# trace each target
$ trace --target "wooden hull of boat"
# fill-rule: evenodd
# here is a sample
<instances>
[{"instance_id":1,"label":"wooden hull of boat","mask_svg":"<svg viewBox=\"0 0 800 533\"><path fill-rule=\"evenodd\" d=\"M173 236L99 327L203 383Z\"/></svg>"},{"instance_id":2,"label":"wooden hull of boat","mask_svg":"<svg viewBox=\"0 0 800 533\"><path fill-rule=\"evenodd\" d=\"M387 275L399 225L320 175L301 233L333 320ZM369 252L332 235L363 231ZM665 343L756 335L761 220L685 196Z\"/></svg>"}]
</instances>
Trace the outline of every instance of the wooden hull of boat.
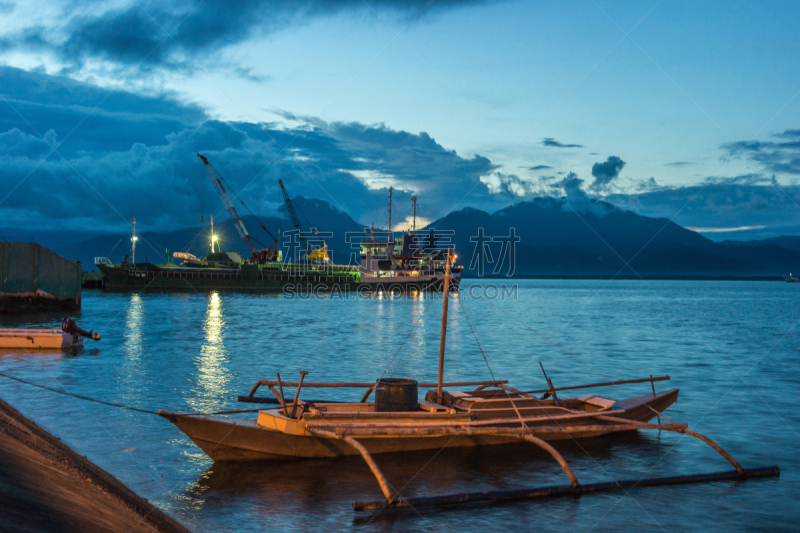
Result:
<instances>
[{"instance_id":1,"label":"wooden hull of boat","mask_svg":"<svg viewBox=\"0 0 800 533\"><path fill-rule=\"evenodd\" d=\"M74 343L72 335L67 334L60 330L52 329L0 329L0 349L59 349L73 346L75 344L82 344L82 337L77 337L78 341Z\"/></svg>"},{"instance_id":2,"label":"wooden hull of boat","mask_svg":"<svg viewBox=\"0 0 800 533\"><path fill-rule=\"evenodd\" d=\"M186 415L164 412L161 414L168 418L214 461L246 461L333 457L358 454L352 446L341 440L314 436L309 434L293 434L266 428L250 419L203 415ZM512 435L471 435L466 425L457 424L436 434L436 428L429 425L426 435L380 435L379 431L371 435L366 431L353 431L352 435L372 454L405 452L454 447L485 446L519 442L519 438ZM538 437L548 441L589 438L621 431L619 424L603 423L589 413L585 416L555 423L546 417L538 422L527 422L526 426ZM647 422L656 417L655 411L661 412L677 400L678 388L660 393L617 402L614 409L605 412L610 416L638 422ZM495 427L509 428L515 426L504 424Z\"/></svg>"}]
</instances>

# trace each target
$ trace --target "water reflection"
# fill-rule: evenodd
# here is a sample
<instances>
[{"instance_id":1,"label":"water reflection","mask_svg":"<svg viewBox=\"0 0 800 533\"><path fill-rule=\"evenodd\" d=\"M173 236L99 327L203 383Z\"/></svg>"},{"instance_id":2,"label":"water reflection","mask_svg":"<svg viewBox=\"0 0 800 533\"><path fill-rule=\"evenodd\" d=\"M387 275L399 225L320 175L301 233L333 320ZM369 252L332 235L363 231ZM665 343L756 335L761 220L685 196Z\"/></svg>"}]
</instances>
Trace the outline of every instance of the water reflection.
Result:
<instances>
[{"instance_id":1,"label":"water reflection","mask_svg":"<svg viewBox=\"0 0 800 533\"><path fill-rule=\"evenodd\" d=\"M133 359L139 359L142 354L143 333L142 328L145 311L143 299L138 293L132 293L130 299L126 315L126 326L124 334L125 343L125 353Z\"/></svg>"},{"instance_id":2,"label":"water reflection","mask_svg":"<svg viewBox=\"0 0 800 533\"><path fill-rule=\"evenodd\" d=\"M775 480L654 488L586 497L476 507L462 506L397 513L364 514L366 524L356 523L351 500L379 498L381 490L362 459L233 465L215 464L166 419L93 405L0 378L0 396L21 408L23 413L196 531L273 531L409 530L468 531L496 528L498 523L540 532L656 529L652 516L668 530L797 530L800 507L785 504L798 499L800 480L796 432L800 417L791 400L800 388L800 338L793 329L798 295L782 283L742 282L661 282L646 286L631 282L583 281L520 281L519 300L494 302L511 317L484 300L469 299L469 279L458 296L479 332L491 364L515 384L534 389L544 384L538 360L558 385L608 380L671 374L682 395L667 415L711 437L747 467L778 463L783 474ZM235 408L234 395L248 391L257 377L268 377L285 368L294 380L300 367L312 371L313 381L371 381L380 376L404 341L424 356L396 354L404 364L395 375L434 381L437 373L442 294L421 293L416 300L361 298L340 302L287 302L276 296L223 292L216 297L205 293L131 295L89 290L84 296L82 320L87 326L102 325L103 341L85 346L100 352L98 357L65 357L62 352L0 356L1 371L45 385L56 374L70 378L52 385L79 394L145 408L191 409L185 398L220 398L208 387L224 388L225 408ZM375 459L393 485L407 495L421 495L564 484L567 478L556 462L529 445L511 449L444 450L428 464L434 453ZM730 468L706 443L670 432L641 432L573 446L557 445L582 483L699 473ZM448 328L446 379L482 380L488 372L465 315ZM59 327L61 316L27 319L23 325ZM569 358L513 319L538 330L575 356ZM736 381L750 367L747 383L764 401ZM463 315L459 301L450 301L450 317ZM713 408L714 399L724 397L728 409ZM703 340L708 352L684 340ZM319 396L350 399L346 392ZM19 317L2 317L16 326ZM134 454L119 452L136 446Z\"/></svg>"},{"instance_id":3,"label":"water reflection","mask_svg":"<svg viewBox=\"0 0 800 533\"><path fill-rule=\"evenodd\" d=\"M381 499L380 491L374 477L360 457L245 463L214 463L180 495L198 509L205 509L211 513L228 505L233 494L239 502L247 502L251 515L271 518L276 528L299 525L298 520L319 524L328 520L359 525L379 520L412 520L420 515L411 510L389 513L352 514L352 500ZM385 476L405 496L434 495L482 490L499 490L567 483L567 478L549 454L526 442L498 446L448 449L445 454L436 450L380 455L378 461ZM621 456L637 467L644 468L664 455L656 440L635 433L611 438L604 437L583 441L580 446L568 442L560 442L555 445L568 462L579 469L582 480L586 482L624 478L626 474L620 469L603 466L616 464ZM664 470L674 472L678 468L670 458L665 458ZM449 512L447 508L421 509L424 514ZM518 513L522 505L518 502L508 510ZM465 506L449 508L463 514Z\"/></svg>"},{"instance_id":4,"label":"water reflection","mask_svg":"<svg viewBox=\"0 0 800 533\"><path fill-rule=\"evenodd\" d=\"M228 361L228 354L224 344L224 336L226 325L224 317L222 299L219 293L213 291L209 296L203 329L205 336L205 341L201 347L200 354L196 359L196 365L198 372L196 385L194 389L194 397L188 400L191 407L198 411L207 412L221 409L224 402L225 395L228 391L227 386L230 380L230 371L227 365Z\"/></svg>"},{"instance_id":5,"label":"water reflection","mask_svg":"<svg viewBox=\"0 0 800 533\"><path fill-rule=\"evenodd\" d=\"M124 323L122 350L122 361L113 368L118 377L113 381L121 386L116 391L120 400L126 402L135 402L140 394L138 390L144 377L147 373L147 362L144 356L144 350L146 338L144 329L147 319L145 301L138 293L132 293L129 298ZM110 342L107 336L104 342Z\"/></svg>"}]
</instances>

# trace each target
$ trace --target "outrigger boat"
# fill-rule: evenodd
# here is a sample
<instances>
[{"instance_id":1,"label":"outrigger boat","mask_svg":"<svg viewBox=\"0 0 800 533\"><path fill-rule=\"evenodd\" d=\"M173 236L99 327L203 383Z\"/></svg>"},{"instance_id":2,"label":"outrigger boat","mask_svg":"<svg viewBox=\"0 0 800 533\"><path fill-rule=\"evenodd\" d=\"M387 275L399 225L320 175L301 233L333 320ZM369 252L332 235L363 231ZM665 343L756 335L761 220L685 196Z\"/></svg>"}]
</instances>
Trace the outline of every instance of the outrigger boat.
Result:
<instances>
[{"instance_id":1,"label":"outrigger boat","mask_svg":"<svg viewBox=\"0 0 800 533\"><path fill-rule=\"evenodd\" d=\"M223 411L211 414L192 414L159 410L159 414L171 421L215 461L281 460L361 455L379 482L384 499L353 503L356 511L416 505L527 498L610 490L638 485L669 484L736 478L780 475L777 467L744 470L729 454L708 438L668 419L662 412L678 399L678 388L656 393L654 383L669 380L670 376L654 377L556 388L546 374L547 389L523 391L510 387L505 380L461 382L444 382L443 377L449 286L449 270L445 280L438 382L421 384L409 379L380 379L372 383L353 383L303 382L308 372L302 370L299 383L264 379L258 381L247 396L240 396L239 401L278 404L276 408ZM503 445L523 440L536 445L548 452L560 465L570 480L570 485L532 489L406 498L393 493L372 455L454 447ZM674 431L701 439L725 457L736 469L731 472L599 484L581 485L571 468L549 441L588 438L643 429ZM558 397L561 391L606 387L650 382L651 394L619 400L593 395L571 398ZM302 388L365 388L361 402L312 401L299 399ZM270 390L276 399L255 396L262 385ZM224 416L244 412L257 412L257 419ZM286 400L283 387L296 387L293 401ZM418 387L429 388L423 400L417 396ZM454 387L471 387L464 391L444 390ZM367 402L374 391L375 402Z\"/></svg>"}]
</instances>

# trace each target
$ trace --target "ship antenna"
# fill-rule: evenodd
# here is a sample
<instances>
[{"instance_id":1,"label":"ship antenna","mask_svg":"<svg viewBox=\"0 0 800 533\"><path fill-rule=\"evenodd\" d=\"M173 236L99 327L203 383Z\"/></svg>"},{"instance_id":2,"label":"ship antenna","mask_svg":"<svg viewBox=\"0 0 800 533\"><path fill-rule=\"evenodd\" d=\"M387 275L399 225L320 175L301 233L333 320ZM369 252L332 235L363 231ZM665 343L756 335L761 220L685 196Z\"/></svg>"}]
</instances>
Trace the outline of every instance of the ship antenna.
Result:
<instances>
[{"instance_id":1,"label":"ship antenna","mask_svg":"<svg viewBox=\"0 0 800 533\"><path fill-rule=\"evenodd\" d=\"M418 197L414 196L410 199L412 200L413 210L413 211L412 233L416 231L416 216L417 202L417 198Z\"/></svg>"},{"instance_id":2,"label":"ship antenna","mask_svg":"<svg viewBox=\"0 0 800 533\"><path fill-rule=\"evenodd\" d=\"M391 242L392 240L392 201L393 189L394 188L390 187L389 192L388 215L388 241Z\"/></svg>"},{"instance_id":3,"label":"ship antenna","mask_svg":"<svg viewBox=\"0 0 800 533\"><path fill-rule=\"evenodd\" d=\"M212 255L214 252L214 244L217 239L217 237L214 232L214 228L213 213L210 217L211 240L211 249ZM218 247L219 249L219 244Z\"/></svg>"},{"instance_id":4,"label":"ship antenna","mask_svg":"<svg viewBox=\"0 0 800 533\"><path fill-rule=\"evenodd\" d=\"M437 397L438 403L443 405L443 380L444 360L448 312L449 292L450 264L450 253L448 248L446 259L446 264L444 282L444 294L443 311L439 359Z\"/></svg>"},{"instance_id":5,"label":"ship antenna","mask_svg":"<svg viewBox=\"0 0 800 533\"><path fill-rule=\"evenodd\" d=\"M132 223L133 231L131 239L132 243L132 263L135 267L136 262L135 261L135 256L136 240L137 242L138 238L136 235L136 220L134 216L132 219Z\"/></svg>"}]
</instances>

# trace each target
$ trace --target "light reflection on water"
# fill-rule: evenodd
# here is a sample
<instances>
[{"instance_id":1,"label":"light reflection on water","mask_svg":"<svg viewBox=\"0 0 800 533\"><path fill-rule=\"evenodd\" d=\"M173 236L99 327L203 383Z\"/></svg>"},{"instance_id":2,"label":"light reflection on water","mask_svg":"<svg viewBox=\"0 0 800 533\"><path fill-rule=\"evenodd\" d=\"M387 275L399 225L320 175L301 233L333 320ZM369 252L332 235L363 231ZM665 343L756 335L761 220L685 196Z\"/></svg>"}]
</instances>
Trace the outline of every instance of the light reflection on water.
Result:
<instances>
[{"instance_id":1,"label":"light reflection on water","mask_svg":"<svg viewBox=\"0 0 800 533\"><path fill-rule=\"evenodd\" d=\"M130 295L130 300L126 315L126 321L124 333L125 345L125 350L129 359L138 360L142 354L143 335L142 326L145 310L145 304L141 295L135 293Z\"/></svg>"},{"instance_id":2,"label":"light reflection on water","mask_svg":"<svg viewBox=\"0 0 800 533\"><path fill-rule=\"evenodd\" d=\"M225 397L228 392L227 385L230 379L230 372L226 366L228 355L224 344L225 322L223 311L222 298L218 292L211 292L208 296L208 304L203 329L205 336L205 341L196 360L197 372L197 385L193 388L194 396L187 401L194 412L211 412L220 410L225 401Z\"/></svg>"},{"instance_id":3,"label":"light reflection on water","mask_svg":"<svg viewBox=\"0 0 800 533\"><path fill-rule=\"evenodd\" d=\"M800 494L799 438L800 340L796 326L797 287L780 283L710 282L613 282L521 280L518 300L494 303L570 352L566 355L484 301L464 301L499 376L517 386L537 388L544 384L538 364L542 361L555 386L668 374L674 379L662 388L681 387L681 397L667 414L716 440L746 467L777 464L783 468L781 479L651 489L568 499L450 509L428 509L355 518L350 501L379 497L379 488L363 462L358 458L245 465L214 464L167 420L57 395L0 378L0 396L195 531L342 530L420 529L466 531L487 528L562 530L702 529L706 530L793 529L800 520L800 510L792 505ZM241 408L234 398L247 393L259 377L297 379L299 369L310 370L309 381L372 381L384 371L425 381L436 381L442 297L300 300L271 295L226 292L134 295L86 291L78 324L102 331L103 339L77 355L17 352L0 353L0 371L96 398L151 409L162 408L192 412ZM449 450L376 458L392 484L419 495L565 483L563 472L550 458L525 445L499 449ZM704 444L675 434L642 433L558 446L582 482L724 470L729 465ZM486 363L458 300L450 301L446 366L446 379L487 379ZM2 326L59 326L62 315L0 318ZM647 384L613 391L612 396L649 393ZM357 400L363 391L344 392Z\"/></svg>"}]
</instances>

